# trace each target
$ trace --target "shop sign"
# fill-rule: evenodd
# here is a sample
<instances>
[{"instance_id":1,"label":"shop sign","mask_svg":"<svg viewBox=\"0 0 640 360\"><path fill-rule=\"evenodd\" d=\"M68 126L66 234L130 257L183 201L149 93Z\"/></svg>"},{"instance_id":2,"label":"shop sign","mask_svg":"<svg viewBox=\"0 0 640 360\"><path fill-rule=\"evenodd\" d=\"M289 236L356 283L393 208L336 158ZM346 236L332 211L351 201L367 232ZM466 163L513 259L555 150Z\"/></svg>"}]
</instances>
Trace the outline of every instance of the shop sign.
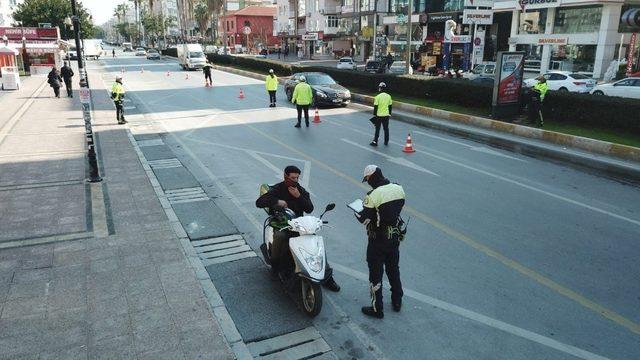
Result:
<instances>
[{"instance_id":1,"label":"shop sign","mask_svg":"<svg viewBox=\"0 0 640 360\"><path fill-rule=\"evenodd\" d=\"M495 85L493 99L493 106L517 104L519 100L520 92L523 80L524 62L524 52L500 52L498 55L498 61L497 66L499 70L496 75L498 77Z\"/></svg>"},{"instance_id":2,"label":"shop sign","mask_svg":"<svg viewBox=\"0 0 640 360\"><path fill-rule=\"evenodd\" d=\"M242 31L244 35L248 35L251 34L251 28L249 26L245 26Z\"/></svg>"},{"instance_id":3,"label":"shop sign","mask_svg":"<svg viewBox=\"0 0 640 360\"><path fill-rule=\"evenodd\" d=\"M554 45L567 45L568 41L568 37L558 37L548 36L538 37L537 44L540 45L549 45L547 44Z\"/></svg>"},{"instance_id":4,"label":"shop sign","mask_svg":"<svg viewBox=\"0 0 640 360\"><path fill-rule=\"evenodd\" d=\"M457 12L453 12L449 13L428 14L428 23L443 23L447 21L448 20L452 20L457 21L459 16Z\"/></svg>"},{"instance_id":5,"label":"shop sign","mask_svg":"<svg viewBox=\"0 0 640 360\"><path fill-rule=\"evenodd\" d=\"M472 39L471 35L454 35L448 41L445 37L445 42L452 43L471 43Z\"/></svg>"},{"instance_id":6,"label":"shop sign","mask_svg":"<svg viewBox=\"0 0 640 360\"><path fill-rule=\"evenodd\" d=\"M464 9L463 14L463 24L491 25L493 22L493 10L484 10L468 9Z\"/></svg>"},{"instance_id":7,"label":"shop sign","mask_svg":"<svg viewBox=\"0 0 640 360\"><path fill-rule=\"evenodd\" d=\"M494 1L492 0L465 0L464 2L464 6L467 7L487 7L491 8L493 5Z\"/></svg>"},{"instance_id":8,"label":"shop sign","mask_svg":"<svg viewBox=\"0 0 640 360\"><path fill-rule=\"evenodd\" d=\"M441 55L442 51L442 43L440 42L434 42L433 45L432 55L438 56Z\"/></svg>"},{"instance_id":9,"label":"shop sign","mask_svg":"<svg viewBox=\"0 0 640 360\"><path fill-rule=\"evenodd\" d=\"M58 39L58 28L42 28L26 27L22 28L4 27L0 27L0 37L4 36L6 35L9 40L22 40L22 37L24 37L28 40L43 39Z\"/></svg>"},{"instance_id":10,"label":"shop sign","mask_svg":"<svg viewBox=\"0 0 640 360\"><path fill-rule=\"evenodd\" d=\"M403 24L407 23L407 16L403 14L398 14L396 18L396 20L398 24Z\"/></svg>"},{"instance_id":11,"label":"shop sign","mask_svg":"<svg viewBox=\"0 0 640 360\"><path fill-rule=\"evenodd\" d=\"M316 33L312 33L310 34L303 34L302 36L302 40L305 41L313 41L318 40L318 34Z\"/></svg>"},{"instance_id":12,"label":"shop sign","mask_svg":"<svg viewBox=\"0 0 640 360\"><path fill-rule=\"evenodd\" d=\"M546 8L559 7L561 0L518 0L519 5L522 11L525 11L525 9L533 9Z\"/></svg>"},{"instance_id":13,"label":"shop sign","mask_svg":"<svg viewBox=\"0 0 640 360\"><path fill-rule=\"evenodd\" d=\"M629 49L627 58L626 75L630 75L632 71L633 59L635 52L635 45L637 38L637 33L634 32L631 37L629 45Z\"/></svg>"}]
</instances>

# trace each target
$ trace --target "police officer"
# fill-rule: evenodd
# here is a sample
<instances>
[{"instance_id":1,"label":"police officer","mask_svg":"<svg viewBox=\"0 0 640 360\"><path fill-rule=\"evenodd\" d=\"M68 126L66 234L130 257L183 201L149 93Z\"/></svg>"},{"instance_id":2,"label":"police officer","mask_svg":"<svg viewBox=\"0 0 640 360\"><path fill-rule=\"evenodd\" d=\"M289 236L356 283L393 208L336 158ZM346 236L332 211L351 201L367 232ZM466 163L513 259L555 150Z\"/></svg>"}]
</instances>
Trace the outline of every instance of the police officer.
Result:
<instances>
[{"instance_id":1,"label":"police officer","mask_svg":"<svg viewBox=\"0 0 640 360\"><path fill-rule=\"evenodd\" d=\"M303 110L304 112L305 122L307 127L309 127L309 113L308 115L309 106L312 102L313 98L312 90L310 86L306 83L306 76L300 76L299 83L295 86L294 91L292 97L292 103L296 104L297 114L297 124L295 125L296 129L301 127L301 114Z\"/></svg>"},{"instance_id":2,"label":"police officer","mask_svg":"<svg viewBox=\"0 0 640 360\"><path fill-rule=\"evenodd\" d=\"M392 183L384 177L380 168L375 165L367 165L364 170L363 182L367 182L373 189L365 198L362 211L356 214L357 219L366 226L368 238L367 254L371 299L371 306L362 307L362 312L366 315L378 318L384 318L384 312L382 298L382 280L385 269L391 288L391 298L394 311L401 311L403 291L400 279L399 264L399 244L404 235L403 223L400 214L405 202L405 194L403 189L400 185Z\"/></svg>"},{"instance_id":3,"label":"police officer","mask_svg":"<svg viewBox=\"0 0 640 360\"><path fill-rule=\"evenodd\" d=\"M207 62L203 67L203 73L205 77L205 87L209 87L212 86L212 80L211 69L214 67L209 63Z\"/></svg>"},{"instance_id":4,"label":"police officer","mask_svg":"<svg viewBox=\"0 0 640 360\"><path fill-rule=\"evenodd\" d=\"M269 70L269 75L266 76L266 82L265 86L270 98L270 103L269 107L276 107L276 93L278 85L278 80L277 76L275 76L273 68Z\"/></svg>"},{"instance_id":5,"label":"police officer","mask_svg":"<svg viewBox=\"0 0 640 360\"><path fill-rule=\"evenodd\" d=\"M374 108L373 113L374 117L373 121L375 126L375 132L373 141L369 144L372 146L378 146L378 140L381 126L383 127L384 133L384 145L388 145L389 139L389 120L392 110L392 99L390 95L385 92L386 85L383 81L378 86L378 94L374 99Z\"/></svg>"},{"instance_id":6,"label":"police officer","mask_svg":"<svg viewBox=\"0 0 640 360\"><path fill-rule=\"evenodd\" d=\"M536 79L537 81L532 90L531 99L530 105L531 105L530 113L530 117L535 119L535 124L539 127L543 127L543 121L542 108L544 99L548 90L548 85L544 76L541 76Z\"/></svg>"},{"instance_id":7,"label":"police officer","mask_svg":"<svg viewBox=\"0 0 640 360\"><path fill-rule=\"evenodd\" d=\"M124 117L123 101L125 94L124 89L122 85L122 76L117 75L115 81L112 86L111 93L111 99L113 100L116 107L116 117L119 124L123 124L127 123Z\"/></svg>"}]
</instances>

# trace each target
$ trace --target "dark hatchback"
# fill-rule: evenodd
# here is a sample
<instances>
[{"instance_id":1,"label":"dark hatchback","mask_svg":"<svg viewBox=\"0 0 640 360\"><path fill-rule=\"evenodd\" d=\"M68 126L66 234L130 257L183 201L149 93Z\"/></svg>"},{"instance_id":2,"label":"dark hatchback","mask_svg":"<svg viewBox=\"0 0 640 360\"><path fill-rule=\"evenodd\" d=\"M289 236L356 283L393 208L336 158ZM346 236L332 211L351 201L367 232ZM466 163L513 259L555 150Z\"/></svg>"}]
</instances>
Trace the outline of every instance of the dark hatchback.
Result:
<instances>
[{"instance_id":1,"label":"dark hatchback","mask_svg":"<svg viewBox=\"0 0 640 360\"><path fill-rule=\"evenodd\" d=\"M373 60L368 60L365 66L365 72L372 73L385 73L385 72L387 68L387 64L385 62Z\"/></svg>"},{"instance_id":2,"label":"dark hatchback","mask_svg":"<svg viewBox=\"0 0 640 360\"><path fill-rule=\"evenodd\" d=\"M301 76L305 76L307 83L311 86L313 94L313 105L318 106L322 105L345 106L351 101L351 94L349 90L339 84L332 78L328 74L320 72L305 72L303 73L297 73L293 75L285 82L284 87L288 100L291 101L294 89L298 83Z\"/></svg>"}]
</instances>

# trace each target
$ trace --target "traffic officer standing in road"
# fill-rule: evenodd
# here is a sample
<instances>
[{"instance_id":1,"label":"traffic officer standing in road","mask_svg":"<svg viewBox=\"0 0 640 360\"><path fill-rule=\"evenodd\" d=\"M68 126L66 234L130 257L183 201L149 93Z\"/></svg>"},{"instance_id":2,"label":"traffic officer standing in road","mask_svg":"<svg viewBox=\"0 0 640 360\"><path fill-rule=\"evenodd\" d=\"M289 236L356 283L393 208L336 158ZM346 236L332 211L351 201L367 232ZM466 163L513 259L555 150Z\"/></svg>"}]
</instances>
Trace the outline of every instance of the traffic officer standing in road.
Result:
<instances>
[{"instance_id":1,"label":"traffic officer standing in road","mask_svg":"<svg viewBox=\"0 0 640 360\"><path fill-rule=\"evenodd\" d=\"M211 71L213 66L209 63L207 62L203 67L203 71L205 78L205 87L209 87L212 86L212 78Z\"/></svg>"},{"instance_id":2,"label":"traffic officer standing in road","mask_svg":"<svg viewBox=\"0 0 640 360\"><path fill-rule=\"evenodd\" d=\"M124 100L125 93L124 89L122 85L122 76L117 75L114 83L111 90L111 99L113 100L116 107L116 117L119 124L123 124L127 123L124 117L123 98Z\"/></svg>"},{"instance_id":3,"label":"traffic officer standing in road","mask_svg":"<svg viewBox=\"0 0 640 360\"><path fill-rule=\"evenodd\" d=\"M544 99L548 90L548 85L544 76L541 76L536 79L537 81L533 88L531 93L530 106L530 118L534 118L536 126L543 127L543 118L542 111Z\"/></svg>"},{"instance_id":4,"label":"traffic officer standing in road","mask_svg":"<svg viewBox=\"0 0 640 360\"><path fill-rule=\"evenodd\" d=\"M70 66L69 68L69 63L64 61L64 65L61 69L61 75L64 81L68 96L69 97L73 97L72 88L72 78L74 75L74 73Z\"/></svg>"},{"instance_id":5,"label":"traffic officer standing in road","mask_svg":"<svg viewBox=\"0 0 640 360\"><path fill-rule=\"evenodd\" d=\"M385 269L391 288L391 298L394 311L401 311L403 292L400 279L399 264L399 243L403 240L406 230L400 214L405 202L405 194L403 188L399 185L391 182L383 176L381 169L375 165L367 165L364 170L363 182L367 182L374 189L367 194L363 204L363 210L356 214L357 219L366 226L368 238L367 254L371 299L371 306L362 307L362 312L366 315L378 318L384 318L384 312L382 298L382 280Z\"/></svg>"},{"instance_id":6,"label":"traffic officer standing in road","mask_svg":"<svg viewBox=\"0 0 640 360\"><path fill-rule=\"evenodd\" d=\"M392 99L390 95L385 92L386 88L386 84L382 81L378 87L378 94L374 99L374 108L373 112L374 118L371 119L375 127L375 132L373 141L369 144L372 146L378 146L378 141L381 124L384 131L384 145L388 145L389 139L389 118L392 112Z\"/></svg>"},{"instance_id":7,"label":"traffic officer standing in road","mask_svg":"<svg viewBox=\"0 0 640 360\"><path fill-rule=\"evenodd\" d=\"M270 98L270 103L269 107L276 107L276 93L278 85L278 80L277 76L275 76L273 68L269 70L269 75L266 76L266 82L265 86Z\"/></svg>"},{"instance_id":8,"label":"traffic officer standing in road","mask_svg":"<svg viewBox=\"0 0 640 360\"><path fill-rule=\"evenodd\" d=\"M297 112L297 124L295 125L296 129L301 127L301 114L303 110L304 112L305 122L307 127L309 127L309 113L308 115L309 106L312 102L313 98L312 88L307 84L305 76L300 76L300 82L295 86L294 91L292 97L292 103L296 104Z\"/></svg>"}]
</instances>

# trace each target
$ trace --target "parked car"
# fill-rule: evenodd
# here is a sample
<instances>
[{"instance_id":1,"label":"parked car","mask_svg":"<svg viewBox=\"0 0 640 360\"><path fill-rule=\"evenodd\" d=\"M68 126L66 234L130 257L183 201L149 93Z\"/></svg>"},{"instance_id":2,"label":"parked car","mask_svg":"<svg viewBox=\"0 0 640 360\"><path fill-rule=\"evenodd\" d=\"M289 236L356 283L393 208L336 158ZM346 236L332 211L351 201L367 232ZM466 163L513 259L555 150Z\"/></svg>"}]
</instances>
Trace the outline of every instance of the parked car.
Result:
<instances>
[{"instance_id":1,"label":"parked car","mask_svg":"<svg viewBox=\"0 0 640 360\"><path fill-rule=\"evenodd\" d=\"M465 78L472 80L479 77L493 77L495 74L495 70L496 66L495 62L488 62L481 64L477 64L471 71L463 73L462 76Z\"/></svg>"},{"instance_id":2,"label":"parked car","mask_svg":"<svg viewBox=\"0 0 640 360\"><path fill-rule=\"evenodd\" d=\"M136 48L135 55L136 56L146 56L146 52L144 48L140 47L138 48Z\"/></svg>"},{"instance_id":3,"label":"parked car","mask_svg":"<svg viewBox=\"0 0 640 360\"><path fill-rule=\"evenodd\" d=\"M384 73L386 70L386 63L382 61L372 60L370 60L366 62L365 67L365 72L372 73Z\"/></svg>"},{"instance_id":4,"label":"parked car","mask_svg":"<svg viewBox=\"0 0 640 360\"><path fill-rule=\"evenodd\" d=\"M204 51L207 54L213 53L214 54L218 53L218 47L214 45L206 45Z\"/></svg>"},{"instance_id":5,"label":"parked car","mask_svg":"<svg viewBox=\"0 0 640 360\"><path fill-rule=\"evenodd\" d=\"M353 58L349 57L342 57L344 58L340 58L337 64L337 69L342 69L357 70L357 65Z\"/></svg>"},{"instance_id":6,"label":"parked car","mask_svg":"<svg viewBox=\"0 0 640 360\"><path fill-rule=\"evenodd\" d=\"M77 60L77 52L76 47L69 47L68 51L66 55L66 59L69 60Z\"/></svg>"},{"instance_id":7,"label":"parked car","mask_svg":"<svg viewBox=\"0 0 640 360\"><path fill-rule=\"evenodd\" d=\"M611 83L598 85L593 88L590 93L594 95L602 95L623 97L630 98L640 99L640 77L630 77Z\"/></svg>"},{"instance_id":8,"label":"parked car","mask_svg":"<svg viewBox=\"0 0 640 360\"><path fill-rule=\"evenodd\" d=\"M394 61L389 69L390 74L391 73L398 74L406 74L406 61L400 60L402 61ZM411 66L409 72L412 73L412 71Z\"/></svg>"},{"instance_id":9,"label":"parked car","mask_svg":"<svg viewBox=\"0 0 640 360\"><path fill-rule=\"evenodd\" d=\"M591 91L596 84L596 80L582 74L576 73L557 71L553 71L542 76L547 80L549 90L555 90L563 92L572 92L587 93ZM527 87L531 87L536 84L537 80L535 79L527 79L523 82Z\"/></svg>"},{"instance_id":10,"label":"parked car","mask_svg":"<svg viewBox=\"0 0 640 360\"><path fill-rule=\"evenodd\" d=\"M311 86L313 94L313 106L326 105L336 105L345 106L351 101L351 94L349 90L335 82L335 80L325 73L319 72L305 72L303 73L297 73L291 76L291 78L286 80L284 87L288 100L291 101L294 89L299 82L300 76L305 76L307 83Z\"/></svg>"},{"instance_id":11,"label":"parked car","mask_svg":"<svg viewBox=\"0 0 640 360\"><path fill-rule=\"evenodd\" d=\"M157 60L161 59L160 53L155 49L148 49L146 57L150 60L157 59Z\"/></svg>"},{"instance_id":12,"label":"parked car","mask_svg":"<svg viewBox=\"0 0 640 360\"><path fill-rule=\"evenodd\" d=\"M267 58L267 57L269 53L267 49L262 49L256 56L256 57L261 58Z\"/></svg>"}]
</instances>

